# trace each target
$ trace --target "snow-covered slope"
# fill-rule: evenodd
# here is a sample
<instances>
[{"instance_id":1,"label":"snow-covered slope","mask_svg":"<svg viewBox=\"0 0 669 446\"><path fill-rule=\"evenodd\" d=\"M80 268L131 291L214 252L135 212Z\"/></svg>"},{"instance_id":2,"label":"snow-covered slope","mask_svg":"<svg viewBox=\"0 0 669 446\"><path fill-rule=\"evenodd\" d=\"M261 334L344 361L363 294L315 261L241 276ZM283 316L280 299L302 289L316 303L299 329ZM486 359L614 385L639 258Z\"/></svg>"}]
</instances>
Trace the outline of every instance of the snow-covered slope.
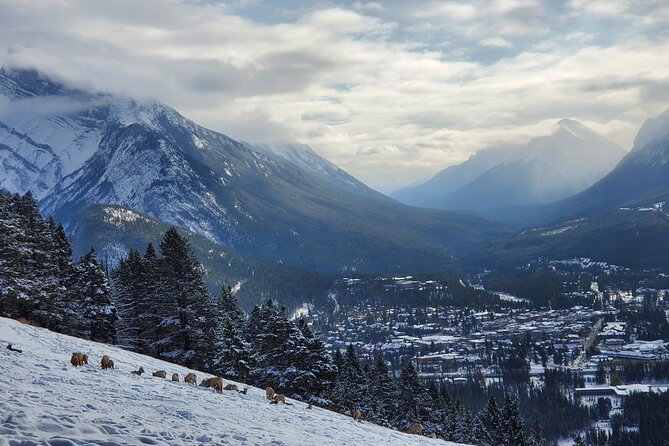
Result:
<instances>
[{"instance_id":1,"label":"snow-covered slope","mask_svg":"<svg viewBox=\"0 0 669 446\"><path fill-rule=\"evenodd\" d=\"M269 405L261 389L249 388L247 395L229 391L216 395L212 390L169 381L170 374L178 373L181 378L190 370L172 364L105 345L90 342L22 324L0 317L0 445L156 445L419 445L423 444L454 445L446 442L405 434L368 423L357 423L348 417L318 408L308 409L305 404L293 401L293 405ZM89 355L89 364L80 368L70 366L70 356L73 351L81 351ZM107 353L115 362L115 370L100 370L99 361ZM168 379L153 378L151 371L167 370ZM142 366L148 373L138 378L129 372ZM19 354L5 349L9 342L24 352ZM199 383L205 375L196 371Z\"/></svg>"}]
</instances>

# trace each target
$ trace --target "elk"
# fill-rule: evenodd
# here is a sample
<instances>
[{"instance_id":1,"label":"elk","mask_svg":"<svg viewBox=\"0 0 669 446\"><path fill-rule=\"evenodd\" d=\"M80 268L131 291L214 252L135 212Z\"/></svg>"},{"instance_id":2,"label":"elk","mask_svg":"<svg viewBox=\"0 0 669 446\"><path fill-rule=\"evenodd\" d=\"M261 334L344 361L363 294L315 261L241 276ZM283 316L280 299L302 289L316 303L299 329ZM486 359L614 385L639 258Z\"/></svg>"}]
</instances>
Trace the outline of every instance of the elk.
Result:
<instances>
[{"instance_id":1,"label":"elk","mask_svg":"<svg viewBox=\"0 0 669 446\"><path fill-rule=\"evenodd\" d=\"M110 359L108 355L104 355L101 360L101 368L104 369L114 369L114 364L113 360Z\"/></svg>"}]
</instances>

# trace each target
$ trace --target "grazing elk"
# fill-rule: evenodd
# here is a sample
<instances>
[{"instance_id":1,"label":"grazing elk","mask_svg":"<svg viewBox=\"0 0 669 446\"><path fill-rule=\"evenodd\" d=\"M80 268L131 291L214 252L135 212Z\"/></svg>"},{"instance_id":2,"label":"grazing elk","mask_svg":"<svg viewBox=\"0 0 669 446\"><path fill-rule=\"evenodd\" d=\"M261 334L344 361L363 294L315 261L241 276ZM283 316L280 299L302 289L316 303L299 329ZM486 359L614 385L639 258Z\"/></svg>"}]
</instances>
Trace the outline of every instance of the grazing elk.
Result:
<instances>
[{"instance_id":1,"label":"grazing elk","mask_svg":"<svg viewBox=\"0 0 669 446\"><path fill-rule=\"evenodd\" d=\"M108 355L104 355L101 360L101 368L104 369L114 369L114 364L113 360L110 359Z\"/></svg>"},{"instance_id":2,"label":"grazing elk","mask_svg":"<svg viewBox=\"0 0 669 446\"><path fill-rule=\"evenodd\" d=\"M406 431L406 433L411 434L423 435L423 426L419 423L413 423Z\"/></svg>"},{"instance_id":3,"label":"grazing elk","mask_svg":"<svg viewBox=\"0 0 669 446\"><path fill-rule=\"evenodd\" d=\"M172 376L172 381L175 382L179 382L179 375L176 373L175 372Z\"/></svg>"},{"instance_id":4,"label":"grazing elk","mask_svg":"<svg viewBox=\"0 0 669 446\"><path fill-rule=\"evenodd\" d=\"M160 371L153 372L153 374L151 374L155 377L164 378L167 376L165 371L164 370L160 370Z\"/></svg>"},{"instance_id":5,"label":"grazing elk","mask_svg":"<svg viewBox=\"0 0 669 446\"><path fill-rule=\"evenodd\" d=\"M203 380L200 385L201 387L210 388L208 387L214 388L215 391L220 394L223 390L223 382L221 378L219 377L214 377Z\"/></svg>"},{"instance_id":6,"label":"grazing elk","mask_svg":"<svg viewBox=\"0 0 669 446\"><path fill-rule=\"evenodd\" d=\"M353 413L353 419L356 421L362 421L362 413L360 409L356 409Z\"/></svg>"},{"instance_id":7,"label":"grazing elk","mask_svg":"<svg viewBox=\"0 0 669 446\"><path fill-rule=\"evenodd\" d=\"M80 352L76 352L72 354L71 360L71 364L75 367L81 366L85 364L84 358L84 354Z\"/></svg>"},{"instance_id":8,"label":"grazing elk","mask_svg":"<svg viewBox=\"0 0 669 446\"><path fill-rule=\"evenodd\" d=\"M142 368L144 367L140 367L137 371L133 371L130 373L137 375L137 376L141 376L146 371Z\"/></svg>"},{"instance_id":9,"label":"grazing elk","mask_svg":"<svg viewBox=\"0 0 669 446\"><path fill-rule=\"evenodd\" d=\"M185 383L196 385L196 375L193 373L188 373L184 378L184 382L187 382Z\"/></svg>"},{"instance_id":10,"label":"grazing elk","mask_svg":"<svg viewBox=\"0 0 669 446\"><path fill-rule=\"evenodd\" d=\"M289 404L286 402L286 398L284 394L281 394L275 393L271 401L270 400L270 404L277 404L277 405L281 402L283 402L285 404Z\"/></svg>"}]
</instances>

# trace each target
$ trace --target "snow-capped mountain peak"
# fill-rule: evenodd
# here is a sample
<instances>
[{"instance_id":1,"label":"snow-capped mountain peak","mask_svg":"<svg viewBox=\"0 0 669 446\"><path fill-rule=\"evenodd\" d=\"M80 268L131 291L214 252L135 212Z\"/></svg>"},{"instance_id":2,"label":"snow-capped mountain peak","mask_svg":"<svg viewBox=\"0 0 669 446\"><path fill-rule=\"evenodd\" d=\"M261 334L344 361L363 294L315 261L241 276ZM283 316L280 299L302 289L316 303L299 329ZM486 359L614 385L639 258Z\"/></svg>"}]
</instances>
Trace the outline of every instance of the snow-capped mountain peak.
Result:
<instances>
[{"instance_id":1,"label":"snow-capped mountain peak","mask_svg":"<svg viewBox=\"0 0 669 446\"><path fill-rule=\"evenodd\" d=\"M643 124L636 137L634 142L633 151L639 150L651 143L669 139L669 110L666 111L654 118L648 120Z\"/></svg>"}]
</instances>

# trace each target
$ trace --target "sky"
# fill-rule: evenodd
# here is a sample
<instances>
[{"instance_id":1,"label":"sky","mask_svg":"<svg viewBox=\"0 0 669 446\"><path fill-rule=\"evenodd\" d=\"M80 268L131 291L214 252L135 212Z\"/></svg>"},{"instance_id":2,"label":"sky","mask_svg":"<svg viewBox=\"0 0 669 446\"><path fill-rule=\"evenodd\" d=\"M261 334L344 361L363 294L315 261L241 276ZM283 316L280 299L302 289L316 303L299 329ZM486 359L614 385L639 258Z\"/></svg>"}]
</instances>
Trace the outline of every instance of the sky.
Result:
<instances>
[{"instance_id":1,"label":"sky","mask_svg":"<svg viewBox=\"0 0 669 446\"><path fill-rule=\"evenodd\" d=\"M30 66L80 87L164 102L198 123L238 139L255 142L302 142L376 189L386 192L427 178L449 165L460 163L481 148L520 142L551 131L557 120L566 117L577 119L628 149L643 122L669 108L669 3L665 0L586 0L356 1L241 0L237 1L115 0L0 0L0 65Z\"/></svg>"}]
</instances>

